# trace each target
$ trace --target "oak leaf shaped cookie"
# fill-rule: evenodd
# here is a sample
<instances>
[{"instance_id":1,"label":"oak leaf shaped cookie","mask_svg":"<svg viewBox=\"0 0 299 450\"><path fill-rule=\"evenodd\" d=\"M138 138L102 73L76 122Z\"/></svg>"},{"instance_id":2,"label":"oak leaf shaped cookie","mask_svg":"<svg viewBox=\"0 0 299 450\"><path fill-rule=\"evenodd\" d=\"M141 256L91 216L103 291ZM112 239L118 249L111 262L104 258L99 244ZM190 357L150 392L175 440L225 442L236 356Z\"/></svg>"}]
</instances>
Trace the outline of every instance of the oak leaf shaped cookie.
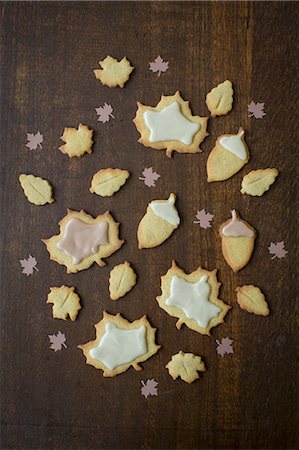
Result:
<instances>
[{"instance_id":1,"label":"oak leaf shaped cookie","mask_svg":"<svg viewBox=\"0 0 299 450\"><path fill-rule=\"evenodd\" d=\"M216 274L217 270L209 271L200 267L189 275L176 265L174 260L172 266L165 275L161 277L161 288L162 294L156 298L160 307L170 315L179 319L175 325L179 330L184 323L189 328L201 334L210 335L210 329L224 322L224 318L228 311L231 307L218 298L219 290L221 283L218 282Z\"/></svg>"},{"instance_id":2,"label":"oak leaf shaped cookie","mask_svg":"<svg viewBox=\"0 0 299 450\"><path fill-rule=\"evenodd\" d=\"M135 286L137 277L134 271L129 262L125 261L125 262L116 266L111 270L109 280L109 286L110 298L113 300L117 300L122 297L127 293Z\"/></svg>"},{"instance_id":3,"label":"oak leaf shaped cookie","mask_svg":"<svg viewBox=\"0 0 299 450\"><path fill-rule=\"evenodd\" d=\"M67 273L75 273L79 271L87 269L95 262L100 266L104 266L107 264L102 259L108 257L121 247L124 241L119 239L119 223L116 223L111 214L107 212L94 218L82 210L80 212L67 209L68 213L59 223L60 233L48 239L42 240L47 247L51 259L62 265L66 265Z\"/></svg>"},{"instance_id":4,"label":"oak leaf shaped cookie","mask_svg":"<svg viewBox=\"0 0 299 450\"><path fill-rule=\"evenodd\" d=\"M109 169L101 169L94 175L91 183L90 192L99 195L103 197L112 196L115 192L119 191L121 187L125 184L127 179L129 178L130 174L127 170L117 169L107 168Z\"/></svg>"},{"instance_id":5,"label":"oak leaf shaped cookie","mask_svg":"<svg viewBox=\"0 0 299 450\"><path fill-rule=\"evenodd\" d=\"M232 109L233 99L233 90L231 81L227 80L212 89L207 95L206 98L206 103L208 108L211 113L212 117L220 116L225 115Z\"/></svg>"},{"instance_id":6,"label":"oak leaf shaped cookie","mask_svg":"<svg viewBox=\"0 0 299 450\"><path fill-rule=\"evenodd\" d=\"M192 353L184 353L183 351L179 351L179 353L173 355L170 362L165 366L168 370L171 377L175 380L179 377L184 381L190 384L194 381L199 378L198 372L202 372L206 371L205 365L200 356L195 355Z\"/></svg>"},{"instance_id":7,"label":"oak leaf shaped cookie","mask_svg":"<svg viewBox=\"0 0 299 450\"><path fill-rule=\"evenodd\" d=\"M156 329L152 327L145 316L137 320L130 322L123 318L119 313L114 316L104 311L102 320L95 325L96 331L96 339L85 344L79 345L78 348L82 349L83 353L86 358L86 364L91 365L97 369L103 370L103 377L113 377L126 371L132 366L137 371L142 370L140 363L145 361L157 352L161 346L155 343L155 335Z\"/></svg>"},{"instance_id":8,"label":"oak leaf shaped cookie","mask_svg":"<svg viewBox=\"0 0 299 450\"><path fill-rule=\"evenodd\" d=\"M267 316L270 312L264 295L259 288L253 285L245 285L241 287L237 287L236 292L237 290L237 301L241 309L245 310L250 313L253 313L257 315Z\"/></svg>"},{"instance_id":9,"label":"oak leaf shaped cookie","mask_svg":"<svg viewBox=\"0 0 299 450\"><path fill-rule=\"evenodd\" d=\"M34 176L30 174L26 175L27 174L20 174L19 179L20 183L25 195L30 203L37 205L44 205L47 203L53 203L54 201L53 194L53 190L51 184L46 180L39 177Z\"/></svg>"},{"instance_id":10,"label":"oak leaf shaped cookie","mask_svg":"<svg viewBox=\"0 0 299 450\"><path fill-rule=\"evenodd\" d=\"M119 86L119 87L123 88L125 83L127 82L131 73L135 69L125 57L120 61L108 55L103 61L99 61L99 65L101 66L101 69L95 69L94 72L96 78L100 80L102 84L112 88Z\"/></svg>"},{"instance_id":11,"label":"oak leaf shaped cookie","mask_svg":"<svg viewBox=\"0 0 299 450\"><path fill-rule=\"evenodd\" d=\"M67 320L68 315L72 321L75 321L79 310L81 309L80 301L80 297L74 292L75 288L63 285L60 287L51 287L48 296L46 303L53 304L52 311L54 319L55 318Z\"/></svg>"},{"instance_id":12,"label":"oak leaf shaped cookie","mask_svg":"<svg viewBox=\"0 0 299 450\"><path fill-rule=\"evenodd\" d=\"M243 177L241 189L241 193L253 196L262 196L265 192L269 190L271 185L275 182L276 176L277 178L279 171L275 168L269 168L263 169L253 170Z\"/></svg>"},{"instance_id":13,"label":"oak leaf shaped cookie","mask_svg":"<svg viewBox=\"0 0 299 450\"><path fill-rule=\"evenodd\" d=\"M173 96L162 96L156 107L147 106L137 101L138 108L135 117L133 121L141 136L138 141L145 146L160 150L166 149L166 155L171 158L173 150L182 153L197 153L201 151L200 144L208 135L207 128L208 117L193 116L188 101L184 101L178 90Z\"/></svg>"},{"instance_id":14,"label":"oak leaf shaped cookie","mask_svg":"<svg viewBox=\"0 0 299 450\"><path fill-rule=\"evenodd\" d=\"M58 148L62 153L66 154L70 157L80 157L86 153L92 153L92 146L93 142L92 138L93 134L93 130L88 128L87 126L81 123L78 127L78 129L74 128L65 128L63 134L60 139L66 143Z\"/></svg>"}]
</instances>

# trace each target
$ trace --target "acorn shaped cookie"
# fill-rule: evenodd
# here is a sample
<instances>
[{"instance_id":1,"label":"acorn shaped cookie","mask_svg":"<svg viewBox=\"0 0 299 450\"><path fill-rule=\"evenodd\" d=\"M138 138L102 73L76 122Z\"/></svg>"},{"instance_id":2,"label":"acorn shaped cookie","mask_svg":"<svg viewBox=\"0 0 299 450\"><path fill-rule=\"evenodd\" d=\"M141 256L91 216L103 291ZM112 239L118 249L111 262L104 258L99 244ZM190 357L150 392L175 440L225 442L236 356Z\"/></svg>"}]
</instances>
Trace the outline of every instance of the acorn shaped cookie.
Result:
<instances>
[{"instance_id":1,"label":"acorn shaped cookie","mask_svg":"<svg viewBox=\"0 0 299 450\"><path fill-rule=\"evenodd\" d=\"M247 265L251 257L254 247L254 243L256 235L255 229L246 222L239 218L235 210L232 210L232 218L221 225L219 230L222 242L222 252L225 259L234 272L237 272Z\"/></svg>"},{"instance_id":2,"label":"acorn shaped cookie","mask_svg":"<svg viewBox=\"0 0 299 450\"><path fill-rule=\"evenodd\" d=\"M244 134L245 132L241 126L237 135L232 135L227 134L218 137L216 143L209 156L207 162L207 168L208 182L221 181L225 180L231 177L235 174L249 161L250 157L249 151L244 139Z\"/></svg>"},{"instance_id":3,"label":"acorn shaped cookie","mask_svg":"<svg viewBox=\"0 0 299 450\"><path fill-rule=\"evenodd\" d=\"M155 200L149 203L146 214L139 223L137 234L138 242L138 249L147 248L152 248L158 246L168 239L173 232L180 224L180 219L175 205L176 195L172 193L167 200Z\"/></svg>"}]
</instances>

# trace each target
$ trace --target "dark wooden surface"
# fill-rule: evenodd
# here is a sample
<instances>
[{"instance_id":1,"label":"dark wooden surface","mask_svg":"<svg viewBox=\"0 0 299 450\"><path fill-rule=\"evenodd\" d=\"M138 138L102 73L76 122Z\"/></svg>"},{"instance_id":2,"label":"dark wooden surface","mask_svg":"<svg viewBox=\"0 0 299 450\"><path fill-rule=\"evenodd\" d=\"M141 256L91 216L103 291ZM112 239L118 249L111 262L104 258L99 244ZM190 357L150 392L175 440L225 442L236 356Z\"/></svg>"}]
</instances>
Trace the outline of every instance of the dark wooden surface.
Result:
<instances>
[{"instance_id":1,"label":"dark wooden surface","mask_svg":"<svg viewBox=\"0 0 299 450\"><path fill-rule=\"evenodd\" d=\"M2 3L2 49L1 66L2 134L1 138L2 216L2 438L1 449L191 449L218 448L259 449L298 448L298 410L296 406L296 294L296 238L295 171L298 149L296 82L298 54L296 50L296 3L194 3L124 3L27 2L23 3ZM178 89L190 101L194 114L207 115L204 96L215 85L227 78L234 83L235 97L233 111L227 116L209 121L209 136L202 145L203 153L195 155L175 155L171 161L164 153L145 148L137 143L138 135L133 123L137 100L155 106L162 94L171 95ZM210 338L185 329L176 330L174 320L158 307L155 298L160 292L160 277L170 266L173 258L188 272L200 265L209 269L219 268L222 298L233 306L224 325L215 328ZM97 215L109 209L121 224L121 235L126 241L125 245L109 259L106 268L93 267L77 274L67 275L65 268L50 260L41 239L58 233L57 223L65 214L67 206ZM146 313L158 330L157 340L163 348L144 364L142 372L129 371L112 379L104 379L100 371L86 365L78 344L94 338L94 324L101 319L103 310L122 314L131 321ZM157 249L138 251L136 244L136 227L151 199L167 197L170 192L177 192L182 225L165 244ZM206 159L218 134L237 131L241 124L246 130L246 139L251 152L251 161L238 174L226 182L210 184L206 183ZM218 225L227 219L233 207L258 230L255 252L249 265L235 276L222 258L217 231ZM83 307L76 322L53 320L50 305L45 304L49 287L64 284L75 286L82 299ZM164 366L179 349L201 354L209 370L192 386L170 378ZM120 58L126 55L136 69L124 89L110 89L99 84L92 71L107 54ZM79 159L70 159L57 150L64 126L77 126L82 121L95 130L94 152ZM131 177L124 188L112 198L101 198L89 193L88 188L93 174L102 167L117 167L130 169ZM19 173L32 173L50 180L55 188L56 203L39 208L27 202L18 183ZM123 299L115 303L109 299L107 287L110 268L126 259L132 263L138 274L138 285ZM239 194L241 179L250 169L272 167L280 169L279 178L269 192L259 199ZM236 303L235 287L251 283L259 286L267 297L272 313L267 319L241 311ZM203 207L214 214L213 228L205 231L193 223L195 212ZM159 383L159 396L145 400L140 394L141 380L154 377ZM59 330L66 334L68 348L56 353L49 349L48 335ZM159 77L148 70L148 63L159 54L171 63L169 71ZM104 125L98 123L94 108L110 102L114 107L115 119ZM161 176L155 188L146 188L138 178L143 169L152 166ZM272 261L267 249L269 242L285 241L288 253L285 259ZM216 340L227 336L234 340L234 354L222 358L216 355ZM247 105L251 100L265 102L266 115L262 121L248 118ZM30 152L25 146L27 132L39 131L44 135L43 149ZM30 254L37 258L39 271L28 277L21 273L19 261Z\"/></svg>"}]
</instances>

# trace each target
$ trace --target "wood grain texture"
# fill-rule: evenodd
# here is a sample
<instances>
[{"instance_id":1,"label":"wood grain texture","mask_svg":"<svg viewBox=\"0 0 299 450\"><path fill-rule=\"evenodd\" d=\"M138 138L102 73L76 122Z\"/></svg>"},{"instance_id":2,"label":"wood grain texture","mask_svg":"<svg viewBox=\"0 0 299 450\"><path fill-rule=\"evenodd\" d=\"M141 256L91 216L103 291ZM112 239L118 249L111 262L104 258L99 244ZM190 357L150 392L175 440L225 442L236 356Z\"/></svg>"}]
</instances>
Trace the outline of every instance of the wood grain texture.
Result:
<instances>
[{"instance_id":1,"label":"wood grain texture","mask_svg":"<svg viewBox=\"0 0 299 450\"><path fill-rule=\"evenodd\" d=\"M216 449L265 449L298 448L298 410L296 399L296 303L296 176L298 131L296 98L298 4L294 2L211 2L32 2L2 2L1 7L2 28L1 67L2 130L1 134L2 274L1 292L2 338L2 449ZM234 84L235 100L232 113L209 122L210 136L204 141L202 154L166 157L164 152L145 148L137 142L138 134L132 122L138 100L154 106L163 94L172 95L178 88L191 105L194 114L208 115L204 97L210 88L229 78ZM174 320L158 307L155 297L160 294L160 277L170 267L172 258L188 272L200 265L211 270L218 267L222 287L220 297L233 306L225 323L213 330L212 337L202 336L185 328L176 331ZM146 313L151 323L158 328L158 341L163 348L145 364L142 372L130 371L113 379L104 379L99 371L87 365L77 345L95 337L94 323L100 320L103 310L113 313L120 312L131 321ZM68 207L97 215L109 209L120 223L125 245L109 259L108 266L68 275L63 267L50 260L41 239L58 233L58 223ZM168 197L170 192L176 192L183 225L158 249L137 251L136 228L149 200ZM237 175L225 182L208 184L206 180L206 160L217 136L226 132L236 132L241 124L246 130L246 140L251 152L251 160ZM228 217L233 207L258 230L258 236L252 260L240 273L234 275L222 257L217 229ZM64 284L76 287L83 306L76 322L53 320L50 306L45 304L49 288ZM108 53L118 58L126 56L136 68L124 89L110 89L99 84L92 71ZM70 159L57 150L63 128L77 126L81 121L95 130L94 152L79 159ZM173 381L163 367L179 349L201 355L208 369L198 381L189 386L179 380ZM121 191L111 198L99 198L88 191L94 173L105 166L129 169L131 177ZM47 179L54 185L56 203L40 207L28 203L18 183L19 173L32 173ZM138 284L124 299L114 303L109 299L108 280L111 267L126 260L130 261L138 273ZM244 196L239 193L242 178L249 170L276 166L281 173L270 191L260 198ZM237 307L235 287L252 283L260 287L268 300L271 312L269 318L255 317ZM145 400L140 394L141 380L154 377L159 383L159 396ZM56 353L49 349L48 335L59 330L66 333L68 348ZM204 230L193 224L196 211L203 208L214 214L213 229ZM106 124L99 124L94 109L105 102L113 104L115 119ZM234 340L234 354L221 358L215 352L215 340L227 336ZM146 188L138 178L144 168L152 166L161 176L155 188ZM269 242L285 241L288 252L286 259L272 261L267 249ZM170 63L170 69L159 77L148 70L148 63L159 54ZM248 118L247 105L251 100L265 102L266 115L262 121ZM37 257L39 272L27 277L21 273L19 260L30 255ZM25 146L27 132L39 131L44 135L43 149L30 152Z\"/></svg>"}]
</instances>

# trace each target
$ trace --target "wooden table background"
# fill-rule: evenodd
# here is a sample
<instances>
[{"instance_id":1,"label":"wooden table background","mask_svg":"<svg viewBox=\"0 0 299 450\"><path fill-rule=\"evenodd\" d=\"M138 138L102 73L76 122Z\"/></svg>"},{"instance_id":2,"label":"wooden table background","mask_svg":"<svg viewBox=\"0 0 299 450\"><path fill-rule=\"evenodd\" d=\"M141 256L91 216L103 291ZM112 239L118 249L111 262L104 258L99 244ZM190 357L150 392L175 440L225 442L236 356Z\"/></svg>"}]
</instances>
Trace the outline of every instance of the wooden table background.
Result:
<instances>
[{"instance_id":1,"label":"wooden table background","mask_svg":"<svg viewBox=\"0 0 299 450\"><path fill-rule=\"evenodd\" d=\"M296 3L250 3L142 2L138 3L23 2L1 4L2 18L2 135L1 139L2 213L2 445L3 449L107 449L298 448L298 409L296 405L296 274L296 241L295 172L298 148L296 85L298 70L296 47ZM235 98L233 110L228 116L209 121L210 136L204 141L202 154L166 157L164 152L145 148L137 142L138 134L133 123L137 100L154 106L163 94L172 95L178 88L191 105L194 114L208 115L204 97L210 89L227 78L234 83ZM220 297L233 306L225 323L214 329L210 338L184 328L176 331L175 320L159 308L154 298L160 293L160 277L170 266L173 258L188 272L201 265L211 270L217 268L222 287ZM94 266L77 274L66 274L65 268L51 261L41 239L58 233L58 222L65 214L67 207L85 210L95 216L109 209L120 223L125 245L109 259L105 269ZM101 372L87 365L78 344L94 338L94 324L101 319L103 310L122 314L131 321L145 314L158 329L157 339L163 348L144 364L142 372L129 371L112 379L104 379ZM136 229L150 199L166 198L170 192L177 193L182 224L169 240L156 249L138 251L136 244ZM224 183L206 183L206 159L218 134L237 131L241 124L246 130L246 139L251 152L251 161L236 175ZM235 276L222 258L217 231L219 224L228 219L233 207L258 230L255 252L249 265ZM64 284L76 287L84 305L75 322L52 319L50 305L45 304L49 287ZM77 126L81 121L96 130L93 154L71 160L57 150L64 126ZM126 55L136 69L124 89L108 89L95 79L92 71L108 53L119 59ZM178 349L202 355L208 370L192 385L171 379L164 366ZM90 180L97 170L106 167L127 168L132 174L124 188L112 198L101 198L89 193ZM138 284L126 297L117 302L110 301L107 288L110 268L126 259L132 263L138 274ZM56 202L38 208L27 201L18 183L19 173L32 173L50 180L54 186ZM281 173L272 189L259 199L239 194L242 177L251 169L277 167ZM251 283L261 287L268 300L272 314L267 318L250 315L237 307L235 289L239 285ZM193 224L197 210L203 207L214 214L213 228L205 230ZM66 333L68 348L54 353L49 347L48 335L59 331ZM115 118L106 124L99 124L94 110L105 102L113 105ZM216 354L216 340L227 336L234 340L234 354L222 358ZM161 175L155 188L147 188L138 178L144 168L151 167ZM286 258L272 261L267 249L269 243L283 240L288 251ZM248 117L247 105L251 100L265 102L266 115L261 121ZM29 151L26 147L26 133L39 131L44 135L43 150ZM141 380L157 379L159 396L146 399L140 395ZM30 254L37 258L39 271L28 277L21 273L20 260ZM149 63L159 54L171 64L169 70L160 76L149 71Z\"/></svg>"}]
</instances>

